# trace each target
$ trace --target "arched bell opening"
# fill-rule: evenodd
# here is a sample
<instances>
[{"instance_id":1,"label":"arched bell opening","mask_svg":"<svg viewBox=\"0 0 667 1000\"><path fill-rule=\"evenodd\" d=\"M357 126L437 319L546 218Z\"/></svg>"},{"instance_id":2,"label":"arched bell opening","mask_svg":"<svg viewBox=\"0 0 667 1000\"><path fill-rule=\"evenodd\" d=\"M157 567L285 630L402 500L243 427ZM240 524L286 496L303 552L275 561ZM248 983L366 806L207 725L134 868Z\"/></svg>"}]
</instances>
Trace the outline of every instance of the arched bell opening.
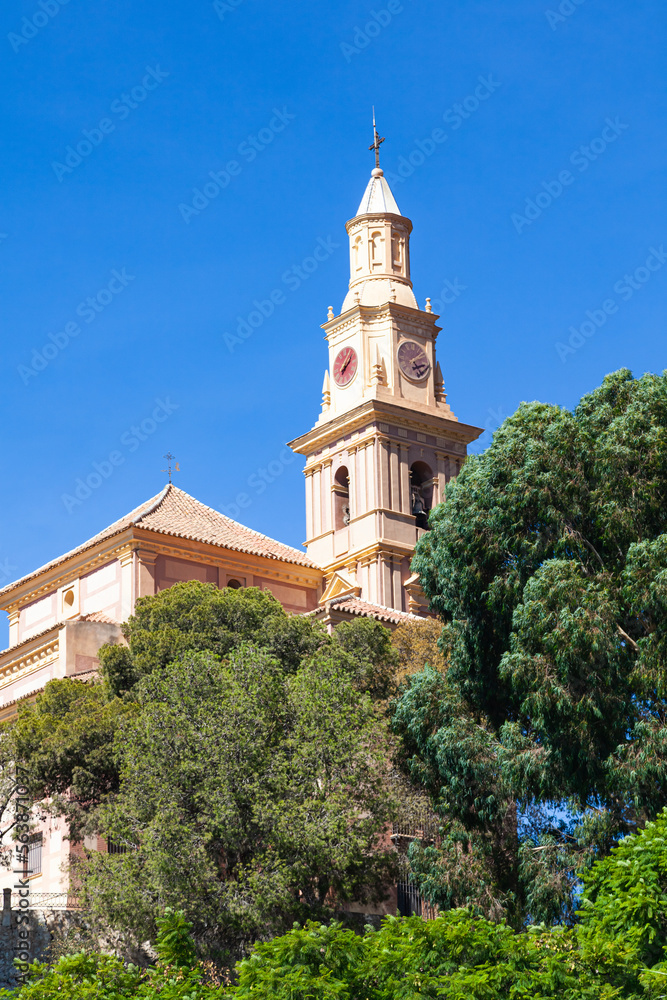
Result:
<instances>
[{"instance_id":1,"label":"arched bell opening","mask_svg":"<svg viewBox=\"0 0 667 1000\"><path fill-rule=\"evenodd\" d=\"M350 520L349 489L349 475L347 467L342 466L336 471L332 488L334 496L334 526L335 530L339 530L348 525Z\"/></svg>"},{"instance_id":2,"label":"arched bell opening","mask_svg":"<svg viewBox=\"0 0 667 1000\"><path fill-rule=\"evenodd\" d=\"M417 527L428 529L428 515L433 505L433 472L425 462L419 461L412 464L410 471L411 501L411 510L416 522Z\"/></svg>"}]
</instances>

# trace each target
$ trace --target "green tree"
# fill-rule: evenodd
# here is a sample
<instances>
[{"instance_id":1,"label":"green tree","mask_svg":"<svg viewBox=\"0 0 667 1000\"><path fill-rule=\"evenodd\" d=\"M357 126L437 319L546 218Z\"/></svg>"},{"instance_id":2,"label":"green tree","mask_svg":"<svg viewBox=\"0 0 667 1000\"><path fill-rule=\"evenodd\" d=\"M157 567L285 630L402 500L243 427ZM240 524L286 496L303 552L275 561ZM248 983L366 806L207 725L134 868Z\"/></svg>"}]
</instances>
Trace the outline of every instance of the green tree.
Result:
<instances>
[{"instance_id":1,"label":"green tree","mask_svg":"<svg viewBox=\"0 0 667 1000\"><path fill-rule=\"evenodd\" d=\"M387 630L375 622L354 621L341 636L329 637L320 625L308 617L288 615L272 595L254 588L220 591L212 585L188 581L137 602L136 612L122 627L128 644L108 644L99 651L103 684L66 679L49 682L34 703L20 705L17 720L2 728L0 748L8 761L17 760L24 764L34 800L41 803L43 809L66 817L73 840L101 832L100 807L119 790L119 772L113 749L114 735L123 718L137 709L135 688L139 680L189 652L204 651L223 657L247 641L275 656L288 674L295 672L302 660L326 648L360 688L386 695L395 665Z\"/></svg>"},{"instance_id":2,"label":"green tree","mask_svg":"<svg viewBox=\"0 0 667 1000\"><path fill-rule=\"evenodd\" d=\"M574 412L540 403L524 404L500 427L486 453L471 457L430 520L431 530L420 539L413 563L430 601L445 623L441 646L449 661L445 674L431 670L413 679L397 706L395 721L407 770L428 789L443 817L442 848L413 846L415 873L430 898L444 906L473 900L486 913L504 912L517 925L525 919L572 920L577 871L606 853L621 835L637 830L667 802L667 705L665 687L667 580L667 375L634 378L626 369L607 376L601 387L582 399Z\"/></svg>"},{"instance_id":3,"label":"green tree","mask_svg":"<svg viewBox=\"0 0 667 1000\"><path fill-rule=\"evenodd\" d=\"M101 826L100 809L119 788L119 776L113 750L114 736L122 719L132 713L134 707L131 702L108 696L102 684L93 684L71 679L50 681L34 704L19 705L17 721L5 728L2 737L13 759L22 763L32 797L46 810L67 818L71 838L80 842L85 835L99 833Z\"/></svg>"},{"instance_id":4,"label":"green tree","mask_svg":"<svg viewBox=\"0 0 667 1000\"><path fill-rule=\"evenodd\" d=\"M100 651L102 674L114 695L130 691L140 678L191 651L207 651L223 657L242 643L249 641L277 656L287 669L294 671L303 657L314 652L328 640L325 631L308 617L288 615L271 593L255 588L219 589L212 584L190 581L177 584L155 596L145 597L137 600L134 613L122 627L128 646L106 645Z\"/></svg>"},{"instance_id":5,"label":"green tree","mask_svg":"<svg viewBox=\"0 0 667 1000\"><path fill-rule=\"evenodd\" d=\"M319 913L331 906L380 894L395 857L379 843L393 806L387 763L390 754L383 700L393 688L397 662L386 628L360 619L331 636L308 616L289 616L272 596L255 589L221 591L201 583L183 583L137 603L137 612L123 627L127 644L101 648L102 680L90 684L68 679L54 681L3 730L8 755L24 764L35 800L48 810L67 816L74 840L95 833L110 837L126 853L92 854L78 872L91 905L104 923L107 908L115 926L145 941L164 906L188 910L202 947L212 940L234 948L273 927L282 928L290 913Z\"/></svg>"},{"instance_id":6,"label":"green tree","mask_svg":"<svg viewBox=\"0 0 667 1000\"><path fill-rule=\"evenodd\" d=\"M293 675L270 653L244 644L221 662L210 653L190 654L145 677L136 691L141 709L118 731L115 748L120 767L120 789L106 813L106 829L116 842L129 845L127 854L95 855L79 869L85 900L99 919L144 938L152 932L156 916L166 906L179 907L192 922L201 948L237 948L285 927L297 915L323 913L348 901L381 898L394 866L394 852L382 846L384 830L391 817L391 801L386 789L387 739L369 698L359 692L334 660L321 653L305 661Z\"/></svg>"}]
</instances>

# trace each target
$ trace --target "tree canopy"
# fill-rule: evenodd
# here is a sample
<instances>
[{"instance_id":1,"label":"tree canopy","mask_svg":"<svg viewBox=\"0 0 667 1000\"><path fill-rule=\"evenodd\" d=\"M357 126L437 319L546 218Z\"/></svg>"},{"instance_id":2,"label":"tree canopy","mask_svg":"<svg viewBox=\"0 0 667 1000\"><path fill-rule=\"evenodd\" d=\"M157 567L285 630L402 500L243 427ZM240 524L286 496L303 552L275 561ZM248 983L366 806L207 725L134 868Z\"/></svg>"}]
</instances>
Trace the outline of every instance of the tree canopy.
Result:
<instances>
[{"instance_id":1,"label":"tree canopy","mask_svg":"<svg viewBox=\"0 0 667 1000\"><path fill-rule=\"evenodd\" d=\"M52 967L34 965L27 984L16 996L17 1000L112 1000L133 996L165 1000L393 1000L613 1000L658 1000L665 995L667 930L665 918L667 895L667 813L666 809L638 835L624 838L617 849L592 867L584 883L581 924L574 928L532 926L519 933L502 921L493 922L474 915L469 908L446 911L433 920L386 917L378 930L368 926L361 935L335 922L308 921L269 941L258 942L236 968L235 983L226 986L212 965L195 961L190 925L182 912L167 911L160 919L156 951L159 957L155 967L143 972L112 957L85 953L63 958Z\"/></svg>"},{"instance_id":2,"label":"tree canopy","mask_svg":"<svg viewBox=\"0 0 667 1000\"><path fill-rule=\"evenodd\" d=\"M525 918L571 921L576 903L576 873L615 844L619 836L637 830L667 802L667 703L666 699L667 587L667 375L635 378L624 369L607 377L599 388L582 399L574 411L539 403L524 404L500 427L486 453L471 457L430 518L431 530L420 539L412 566L445 626L440 644L448 663L446 672L430 670L414 677L396 708L395 727L402 738L405 767L430 793L444 819L442 845L413 847L413 869L425 893L443 907L473 901L485 914L505 915L519 925Z\"/></svg>"},{"instance_id":3,"label":"tree canopy","mask_svg":"<svg viewBox=\"0 0 667 1000\"><path fill-rule=\"evenodd\" d=\"M128 645L108 645L100 651L102 679L93 684L67 679L50 682L33 705L24 705L6 735L30 777L31 792L44 809L67 816L73 839L97 833L112 841L115 853L91 852L75 869L89 912L139 941L150 937L165 905L181 909L193 920L199 947L236 954L256 938L284 929L295 916L322 915L350 902L382 898L395 869L395 855L384 836L395 807L389 772L389 735L381 706L393 691L397 662L388 631L370 619L344 624L331 636L309 617L290 617L270 594L254 589L222 590L192 581L138 601L136 612L122 628Z\"/></svg>"}]
</instances>

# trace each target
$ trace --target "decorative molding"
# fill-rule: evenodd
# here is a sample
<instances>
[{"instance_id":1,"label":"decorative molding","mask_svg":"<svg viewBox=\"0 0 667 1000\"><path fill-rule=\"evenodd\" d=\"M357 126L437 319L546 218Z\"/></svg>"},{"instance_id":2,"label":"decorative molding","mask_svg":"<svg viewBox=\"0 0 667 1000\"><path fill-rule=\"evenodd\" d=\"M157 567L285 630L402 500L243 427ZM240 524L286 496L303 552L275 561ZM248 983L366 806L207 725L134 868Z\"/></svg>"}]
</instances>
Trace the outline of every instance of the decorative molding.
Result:
<instances>
[{"instance_id":1,"label":"decorative molding","mask_svg":"<svg viewBox=\"0 0 667 1000\"><path fill-rule=\"evenodd\" d=\"M59 656L59 636L55 636L31 649L23 654L0 665L0 690L19 679L30 674L43 667L57 660Z\"/></svg>"}]
</instances>

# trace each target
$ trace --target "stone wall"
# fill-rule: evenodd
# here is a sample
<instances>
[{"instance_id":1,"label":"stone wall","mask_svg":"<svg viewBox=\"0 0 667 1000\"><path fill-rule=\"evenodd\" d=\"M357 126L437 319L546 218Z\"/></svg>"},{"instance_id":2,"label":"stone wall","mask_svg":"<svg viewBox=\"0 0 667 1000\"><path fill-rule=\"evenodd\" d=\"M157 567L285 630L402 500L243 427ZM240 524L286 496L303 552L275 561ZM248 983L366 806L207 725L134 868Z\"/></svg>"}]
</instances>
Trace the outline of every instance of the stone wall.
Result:
<instances>
[{"instance_id":1,"label":"stone wall","mask_svg":"<svg viewBox=\"0 0 667 1000\"><path fill-rule=\"evenodd\" d=\"M0 987L13 988L17 985L17 971L14 965L14 959L25 944L27 939L20 937L19 932L29 931L28 945L27 949L30 955L30 961L44 958L51 942L51 934L49 926L54 912L27 910L28 923L21 913L21 923L18 922L19 912L10 908L11 890L4 890L4 903L0 925Z\"/></svg>"}]
</instances>

